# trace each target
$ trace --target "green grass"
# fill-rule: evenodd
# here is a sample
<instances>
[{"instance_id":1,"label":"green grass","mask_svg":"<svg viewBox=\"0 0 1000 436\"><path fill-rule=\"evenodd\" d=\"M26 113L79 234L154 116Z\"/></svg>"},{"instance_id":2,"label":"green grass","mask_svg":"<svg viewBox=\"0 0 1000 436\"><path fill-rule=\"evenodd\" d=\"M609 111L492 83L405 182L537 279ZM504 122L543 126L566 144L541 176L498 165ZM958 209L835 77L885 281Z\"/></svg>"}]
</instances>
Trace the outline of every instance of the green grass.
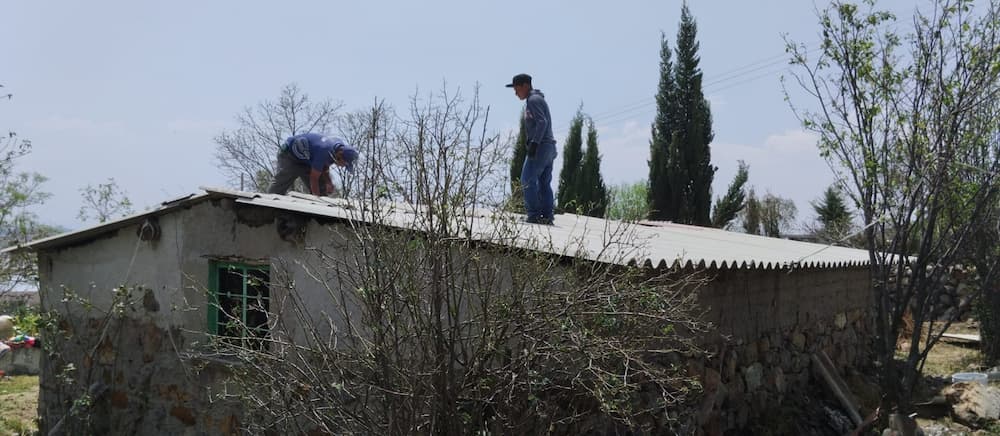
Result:
<instances>
[{"instance_id":1,"label":"green grass","mask_svg":"<svg viewBox=\"0 0 1000 436\"><path fill-rule=\"evenodd\" d=\"M36 433L35 427L32 423L21 420L17 418L0 417L0 434L7 435L31 435Z\"/></svg>"},{"instance_id":2,"label":"green grass","mask_svg":"<svg viewBox=\"0 0 1000 436\"><path fill-rule=\"evenodd\" d=\"M33 390L37 390L38 384L38 376L13 376L8 379L0 380L0 395L21 393Z\"/></svg>"},{"instance_id":3,"label":"green grass","mask_svg":"<svg viewBox=\"0 0 1000 436\"><path fill-rule=\"evenodd\" d=\"M36 433L36 424L38 397L38 376L14 376L9 378L0 378L0 435L28 435Z\"/></svg>"}]
</instances>

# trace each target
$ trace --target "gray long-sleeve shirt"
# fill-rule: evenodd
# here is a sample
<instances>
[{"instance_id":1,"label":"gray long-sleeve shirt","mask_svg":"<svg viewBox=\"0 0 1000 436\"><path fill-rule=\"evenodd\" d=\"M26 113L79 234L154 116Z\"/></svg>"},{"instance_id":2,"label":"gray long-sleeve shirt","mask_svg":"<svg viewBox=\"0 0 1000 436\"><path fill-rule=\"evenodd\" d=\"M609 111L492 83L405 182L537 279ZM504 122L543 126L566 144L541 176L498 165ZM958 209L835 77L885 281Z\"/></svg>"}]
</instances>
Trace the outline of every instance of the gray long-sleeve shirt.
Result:
<instances>
[{"instance_id":1,"label":"gray long-sleeve shirt","mask_svg":"<svg viewBox=\"0 0 1000 436\"><path fill-rule=\"evenodd\" d=\"M526 99L525 122L526 136L527 142L534 142L538 144L555 143L552 131L552 123L549 108L544 98L544 94L539 89L532 89Z\"/></svg>"}]
</instances>

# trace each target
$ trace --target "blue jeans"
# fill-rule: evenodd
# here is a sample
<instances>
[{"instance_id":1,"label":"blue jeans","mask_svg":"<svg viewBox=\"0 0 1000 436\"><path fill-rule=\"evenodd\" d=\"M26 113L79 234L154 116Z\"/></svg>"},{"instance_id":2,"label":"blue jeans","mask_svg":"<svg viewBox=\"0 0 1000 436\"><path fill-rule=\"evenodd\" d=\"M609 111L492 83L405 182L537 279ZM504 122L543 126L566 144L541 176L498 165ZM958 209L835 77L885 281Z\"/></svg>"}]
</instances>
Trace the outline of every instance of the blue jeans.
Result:
<instances>
[{"instance_id":1,"label":"blue jeans","mask_svg":"<svg viewBox=\"0 0 1000 436\"><path fill-rule=\"evenodd\" d=\"M557 154L555 141L539 145L534 157L526 157L522 168L521 183L524 195L525 207L528 219L553 218L554 198L551 186L553 163Z\"/></svg>"}]
</instances>

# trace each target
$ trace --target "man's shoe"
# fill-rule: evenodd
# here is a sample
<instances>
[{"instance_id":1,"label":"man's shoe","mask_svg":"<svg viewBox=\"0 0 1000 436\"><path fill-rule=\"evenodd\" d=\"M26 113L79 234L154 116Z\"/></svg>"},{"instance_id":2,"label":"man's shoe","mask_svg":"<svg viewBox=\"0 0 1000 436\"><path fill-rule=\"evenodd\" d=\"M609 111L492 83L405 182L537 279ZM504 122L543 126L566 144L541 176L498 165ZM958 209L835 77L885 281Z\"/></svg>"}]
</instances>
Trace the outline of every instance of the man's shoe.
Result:
<instances>
[{"instance_id":1,"label":"man's shoe","mask_svg":"<svg viewBox=\"0 0 1000 436\"><path fill-rule=\"evenodd\" d=\"M548 217L528 217L524 219L525 223L533 224L548 225L553 225L553 219Z\"/></svg>"},{"instance_id":2,"label":"man's shoe","mask_svg":"<svg viewBox=\"0 0 1000 436\"><path fill-rule=\"evenodd\" d=\"M526 217L523 221L523 222L531 224L551 224L551 221L546 221L546 218L542 217Z\"/></svg>"}]
</instances>

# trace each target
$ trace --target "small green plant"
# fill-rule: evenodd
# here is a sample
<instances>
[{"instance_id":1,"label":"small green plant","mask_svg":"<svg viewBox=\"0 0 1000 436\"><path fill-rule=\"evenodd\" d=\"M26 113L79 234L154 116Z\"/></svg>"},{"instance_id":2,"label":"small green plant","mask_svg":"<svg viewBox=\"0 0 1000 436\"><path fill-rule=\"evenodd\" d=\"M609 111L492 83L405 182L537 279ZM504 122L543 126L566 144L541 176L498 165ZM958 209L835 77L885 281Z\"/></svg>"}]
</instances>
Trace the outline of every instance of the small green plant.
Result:
<instances>
[{"instance_id":1,"label":"small green plant","mask_svg":"<svg viewBox=\"0 0 1000 436\"><path fill-rule=\"evenodd\" d=\"M40 323L42 318L39 308L30 306L22 306L17 309L13 315L15 327L18 333L25 334L31 336L38 336Z\"/></svg>"},{"instance_id":2,"label":"small green plant","mask_svg":"<svg viewBox=\"0 0 1000 436\"><path fill-rule=\"evenodd\" d=\"M34 433L34 429L29 423L19 419L10 417L0 417L0 433L12 435L28 435Z\"/></svg>"}]
</instances>

